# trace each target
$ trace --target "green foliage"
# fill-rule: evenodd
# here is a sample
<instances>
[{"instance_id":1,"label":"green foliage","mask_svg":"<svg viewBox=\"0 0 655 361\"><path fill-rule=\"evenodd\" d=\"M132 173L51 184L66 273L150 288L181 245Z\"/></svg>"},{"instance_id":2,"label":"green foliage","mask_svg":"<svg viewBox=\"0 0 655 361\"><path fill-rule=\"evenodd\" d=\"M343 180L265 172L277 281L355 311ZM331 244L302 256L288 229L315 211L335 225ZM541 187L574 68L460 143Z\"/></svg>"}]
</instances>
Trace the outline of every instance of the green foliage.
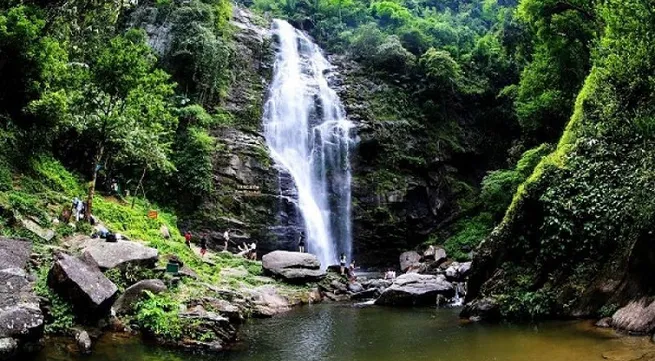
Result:
<instances>
[{"instance_id":1,"label":"green foliage","mask_svg":"<svg viewBox=\"0 0 655 361\"><path fill-rule=\"evenodd\" d=\"M204 2L199 0L193 0L176 7L168 19L172 24L173 41L169 51L164 56L166 66L171 72L174 78L180 85L182 91L192 97L192 99L202 105L210 106L216 104L218 100L225 96L231 80L231 66L232 50L230 42L223 36L227 28L227 21L231 13L230 1L222 0Z\"/></svg>"},{"instance_id":2,"label":"green foliage","mask_svg":"<svg viewBox=\"0 0 655 361\"><path fill-rule=\"evenodd\" d=\"M136 321L143 330L153 335L169 340L175 340L182 336L182 323L179 317L179 303L173 299L171 294L165 293L156 295L146 290L147 298L139 302L136 307L137 311L136 317Z\"/></svg>"},{"instance_id":3,"label":"green foliage","mask_svg":"<svg viewBox=\"0 0 655 361\"><path fill-rule=\"evenodd\" d=\"M444 242L443 246L449 256L454 259L460 261L470 260L469 252L473 250L491 231L493 227L493 219L491 213L482 213L474 217L465 219L458 221L453 228L455 233Z\"/></svg>"},{"instance_id":4,"label":"green foliage","mask_svg":"<svg viewBox=\"0 0 655 361\"><path fill-rule=\"evenodd\" d=\"M13 186L13 180L12 171L9 165L2 159L0 159L0 192L5 191L11 190Z\"/></svg>"},{"instance_id":5,"label":"green foliage","mask_svg":"<svg viewBox=\"0 0 655 361\"><path fill-rule=\"evenodd\" d=\"M498 298L501 308L501 313L504 318L525 321L534 321L553 316L555 305L555 301L552 296L547 290L542 289L534 292L521 290L513 293L500 295Z\"/></svg>"},{"instance_id":6,"label":"green foliage","mask_svg":"<svg viewBox=\"0 0 655 361\"><path fill-rule=\"evenodd\" d=\"M37 179L50 189L56 192L61 192L70 197L74 197L83 194L84 190L80 186L80 180L63 167L61 163L50 157L40 156L40 157L31 159L31 168L34 172Z\"/></svg>"},{"instance_id":7,"label":"green foliage","mask_svg":"<svg viewBox=\"0 0 655 361\"><path fill-rule=\"evenodd\" d=\"M452 57L448 51L438 50L431 48L420 58L420 64L424 69L425 72L438 87L442 87L444 89L456 90L460 83L463 75L460 66Z\"/></svg>"},{"instance_id":8,"label":"green foliage","mask_svg":"<svg viewBox=\"0 0 655 361\"><path fill-rule=\"evenodd\" d=\"M617 304L611 303L609 303L600 308L598 312L598 316L602 318L606 317L610 317L620 308Z\"/></svg>"},{"instance_id":9,"label":"green foliage","mask_svg":"<svg viewBox=\"0 0 655 361\"><path fill-rule=\"evenodd\" d=\"M544 156L551 152L551 147L545 143L540 146L525 152L517 163L515 169L509 170L498 170L490 172L482 181L482 188L480 198L486 208L493 214L495 219L500 219L511 202L514 194L520 184L524 182L532 173L534 169Z\"/></svg>"},{"instance_id":10,"label":"green foliage","mask_svg":"<svg viewBox=\"0 0 655 361\"><path fill-rule=\"evenodd\" d=\"M105 276L111 280L118 288L121 293L130 286L142 280L158 278L156 272L151 269L137 266L129 264L127 267L119 269L117 268L111 269L105 272Z\"/></svg>"},{"instance_id":11,"label":"green foliage","mask_svg":"<svg viewBox=\"0 0 655 361\"><path fill-rule=\"evenodd\" d=\"M37 279L34 288L35 293L48 301L48 311L45 329L46 334L65 334L71 331L74 324L74 314L71 305L60 296L50 289L47 284L47 280L48 274L52 260L48 258L47 261L42 259L42 264L37 270Z\"/></svg>"}]
</instances>

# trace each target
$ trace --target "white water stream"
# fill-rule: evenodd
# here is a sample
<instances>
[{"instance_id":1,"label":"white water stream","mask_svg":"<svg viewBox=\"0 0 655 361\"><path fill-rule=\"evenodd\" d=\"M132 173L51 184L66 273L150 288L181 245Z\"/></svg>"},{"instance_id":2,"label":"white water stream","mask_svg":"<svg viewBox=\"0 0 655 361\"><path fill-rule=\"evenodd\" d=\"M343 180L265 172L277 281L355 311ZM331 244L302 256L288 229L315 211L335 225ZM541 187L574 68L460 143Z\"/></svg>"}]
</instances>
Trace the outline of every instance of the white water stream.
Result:
<instances>
[{"instance_id":1,"label":"white water stream","mask_svg":"<svg viewBox=\"0 0 655 361\"><path fill-rule=\"evenodd\" d=\"M346 117L338 95L329 86L325 75L332 66L323 55L319 47L303 33L284 21L274 20L273 33L277 44L273 79L269 91L269 97L265 105L263 120L266 140L274 160L281 170L292 177L297 193L297 206L303 219L308 251L316 255L324 267L337 263L339 255L344 252L350 260L352 251L351 240L351 176L349 153L353 143L352 124Z\"/></svg>"}]
</instances>

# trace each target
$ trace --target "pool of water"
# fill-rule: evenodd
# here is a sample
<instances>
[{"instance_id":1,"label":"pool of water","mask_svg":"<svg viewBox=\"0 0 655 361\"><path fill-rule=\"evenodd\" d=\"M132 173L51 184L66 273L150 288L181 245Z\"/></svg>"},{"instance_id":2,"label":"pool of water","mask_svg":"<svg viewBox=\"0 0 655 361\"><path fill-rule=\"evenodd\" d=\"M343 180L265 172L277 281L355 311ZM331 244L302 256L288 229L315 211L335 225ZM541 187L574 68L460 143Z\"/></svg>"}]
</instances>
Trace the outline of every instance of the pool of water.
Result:
<instances>
[{"instance_id":1,"label":"pool of water","mask_svg":"<svg viewBox=\"0 0 655 361\"><path fill-rule=\"evenodd\" d=\"M33 361L57 360L76 361L205 361L209 360L228 361L413 361L425 360L436 361L588 361L604 360L603 356L618 360L632 360L655 348L647 338L621 336L609 330L596 329L588 322L550 322L537 325L487 325L462 322L457 318L457 309L398 309L325 304L304 307L271 319L250 321L243 329L240 343L235 350L212 356L198 356L167 350L144 344L135 339L111 334L104 336L95 346L93 356L79 357L61 342L51 341L43 352L36 356Z\"/></svg>"}]
</instances>

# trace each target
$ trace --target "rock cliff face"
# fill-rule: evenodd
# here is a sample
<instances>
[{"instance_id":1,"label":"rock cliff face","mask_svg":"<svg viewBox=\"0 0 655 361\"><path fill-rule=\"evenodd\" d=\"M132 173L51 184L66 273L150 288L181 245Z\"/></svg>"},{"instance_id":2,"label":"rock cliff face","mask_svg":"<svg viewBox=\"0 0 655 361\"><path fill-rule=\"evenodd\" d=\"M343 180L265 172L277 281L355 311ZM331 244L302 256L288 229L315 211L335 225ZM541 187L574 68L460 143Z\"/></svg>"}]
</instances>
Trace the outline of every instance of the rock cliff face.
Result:
<instances>
[{"instance_id":1,"label":"rock cliff face","mask_svg":"<svg viewBox=\"0 0 655 361\"><path fill-rule=\"evenodd\" d=\"M357 124L358 134L358 144L353 161L353 215L354 257L362 264L373 266L383 266L394 264L398 254L423 242L439 223L451 216L455 208L451 186L447 175L455 170L446 165L447 154L439 149L438 141L431 144L425 131L417 122L420 112L418 106L409 94L409 90L388 79L379 78L345 56L333 56L329 59L338 68L331 80L344 104L349 118Z\"/></svg>"},{"instance_id":2,"label":"rock cliff face","mask_svg":"<svg viewBox=\"0 0 655 361\"><path fill-rule=\"evenodd\" d=\"M223 243L222 234L227 229L232 229L229 247L235 250L238 244L257 240L259 252L264 253L277 249L291 249L293 245L284 243L284 238L276 237L274 233L281 214L291 208L285 198L279 196L279 174L270 158L261 127L262 111L271 74L274 55L268 21L235 5L231 22L233 53L232 65L233 79L221 106L232 120L233 125L216 127L210 134L217 139L218 146L213 158L214 176L213 192L200 205L195 215L183 216L182 224L207 240L210 248L222 251Z\"/></svg>"},{"instance_id":3,"label":"rock cliff face","mask_svg":"<svg viewBox=\"0 0 655 361\"><path fill-rule=\"evenodd\" d=\"M449 153L450 146L441 142L449 137L437 129L426 129L422 118L423 110L403 81L377 76L344 56L330 56L335 69L326 75L332 87L336 89L351 120L357 124L358 144L352 160L353 178L353 217L354 257L360 264L368 266L384 266L394 264L398 253L424 242L440 223L452 216L459 208L455 201L461 180ZM291 181L280 175L269 155L262 132L261 117L273 66L274 56L269 21L235 5L231 25L231 71L233 75L227 93L221 98L220 107L232 121L230 125L217 126L211 133L219 143L213 159L214 175L214 189L193 214L181 215L181 226L206 239L210 248L223 249L222 233L228 228L232 230L233 249L242 242L257 240L260 254L276 249L295 250L299 215L288 199L294 194L279 195L281 189L294 189L286 184ZM141 11L152 47L163 53L174 40L170 29L148 23L149 18L162 16Z\"/></svg>"}]
</instances>

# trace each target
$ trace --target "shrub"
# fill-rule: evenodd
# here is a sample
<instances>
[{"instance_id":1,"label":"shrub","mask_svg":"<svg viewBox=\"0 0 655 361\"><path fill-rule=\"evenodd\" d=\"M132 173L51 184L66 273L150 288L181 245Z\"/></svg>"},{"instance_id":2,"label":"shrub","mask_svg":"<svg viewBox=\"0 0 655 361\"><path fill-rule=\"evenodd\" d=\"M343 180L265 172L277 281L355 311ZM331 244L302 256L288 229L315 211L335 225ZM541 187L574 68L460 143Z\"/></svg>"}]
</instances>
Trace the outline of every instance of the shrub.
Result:
<instances>
[{"instance_id":1,"label":"shrub","mask_svg":"<svg viewBox=\"0 0 655 361\"><path fill-rule=\"evenodd\" d=\"M179 316L179 303L173 299L170 294L162 294L156 295L149 291L145 291L147 295L145 299L139 302L136 307L137 309L136 321L143 330L157 336L170 340L174 340L178 338L182 335L182 325Z\"/></svg>"}]
</instances>

